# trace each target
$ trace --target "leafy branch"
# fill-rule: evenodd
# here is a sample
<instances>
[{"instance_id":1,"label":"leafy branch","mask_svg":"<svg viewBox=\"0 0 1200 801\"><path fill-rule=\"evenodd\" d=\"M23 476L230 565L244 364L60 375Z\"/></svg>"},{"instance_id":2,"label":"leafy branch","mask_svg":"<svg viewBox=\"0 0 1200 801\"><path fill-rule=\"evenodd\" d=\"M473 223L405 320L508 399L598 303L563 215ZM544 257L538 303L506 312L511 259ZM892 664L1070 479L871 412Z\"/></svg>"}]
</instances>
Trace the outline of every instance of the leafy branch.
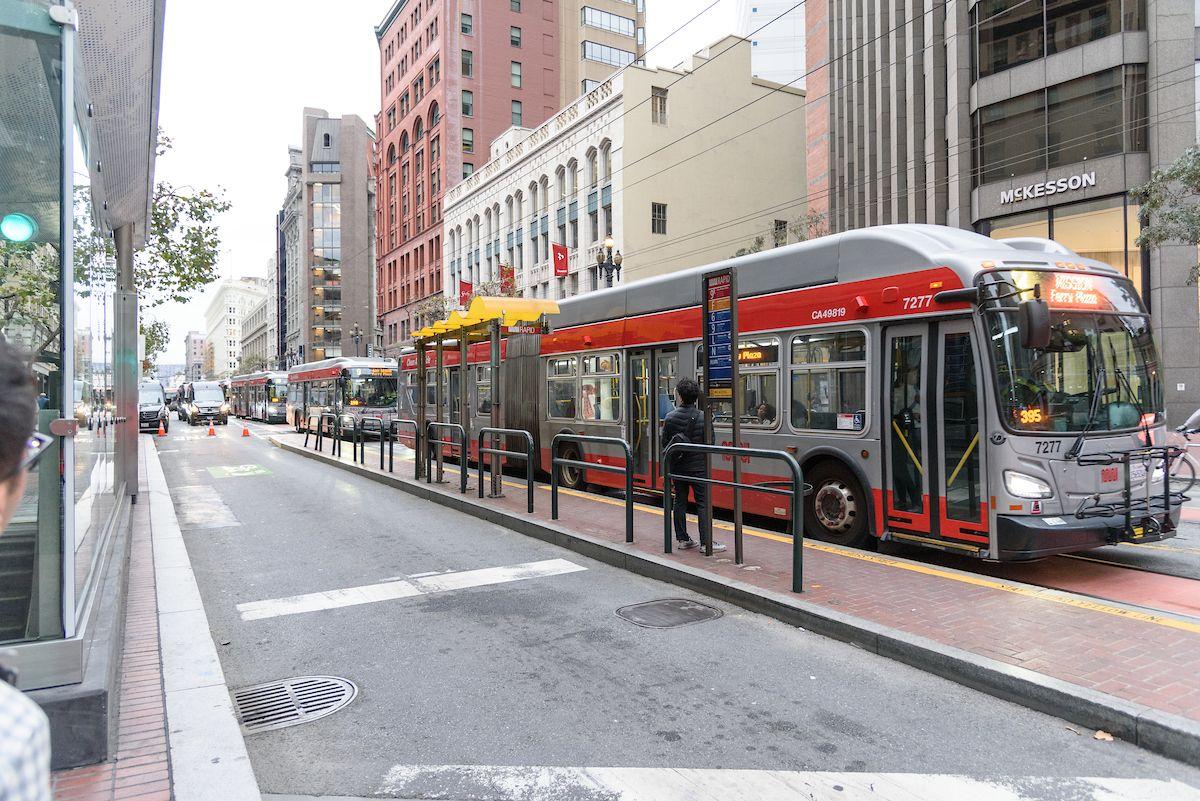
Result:
<instances>
[{"instance_id":1,"label":"leafy branch","mask_svg":"<svg viewBox=\"0 0 1200 801\"><path fill-rule=\"evenodd\" d=\"M1157 247L1170 242L1194 246L1200 244L1200 207L1197 203L1197 197L1200 193L1200 146L1192 146L1185 150L1173 164L1164 169L1155 169L1147 183L1131 191L1131 195L1140 202L1144 223L1135 243L1142 247ZM1189 271L1188 284L1195 284L1200 276L1200 262Z\"/></svg>"}]
</instances>

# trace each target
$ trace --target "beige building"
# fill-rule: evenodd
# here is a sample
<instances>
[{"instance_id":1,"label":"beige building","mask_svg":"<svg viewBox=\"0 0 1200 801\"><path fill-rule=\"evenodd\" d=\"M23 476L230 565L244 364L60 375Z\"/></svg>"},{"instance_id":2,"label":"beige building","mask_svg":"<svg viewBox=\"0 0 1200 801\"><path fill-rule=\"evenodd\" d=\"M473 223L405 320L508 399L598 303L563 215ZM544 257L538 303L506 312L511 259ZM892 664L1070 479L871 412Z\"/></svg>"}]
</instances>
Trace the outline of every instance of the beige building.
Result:
<instances>
[{"instance_id":1,"label":"beige building","mask_svg":"<svg viewBox=\"0 0 1200 801\"><path fill-rule=\"evenodd\" d=\"M205 377L219 379L236 374L241 358L242 322L257 305L270 296L268 279L244 277L239 279L225 279L219 286L206 311L207 334L205 340Z\"/></svg>"},{"instance_id":2,"label":"beige building","mask_svg":"<svg viewBox=\"0 0 1200 801\"><path fill-rule=\"evenodd\" d=\"M645 22L645 0L564 0L559 3L560 97L564 103L594 89L615 71L642 58L646 49Z\"/></svg>"},{"instance_id":3,"label":"beige building","mask_svg":"<svg viewBox=\"0 0 1200 801\"><path fill-rule=\"evenodd\" d=\"M446 193L444 204L444 284L447 296L458 298L460 284L475 287L501 281L511 267L515 290L528 297L561 298L598 288L608 279L595 258L607 236L624 257L618 280L626 282L724 259L760 240L763 248L788 241L787 227L804 213L805 150L804 92L752 77L749 41L732 36L716 42L676 69L650 69L634 66L611 77L536 129L511 128L491 144L491 161ZM553 244L567 246L567 276L554 275Z\"/></svg>"},{"instance_id":4,"label":"beige building","mask_svg":"<svg viewBox=\"0 0 1200 801\"><path fill-rule=\"evenodd\" d=\"M262 366L254 367L254 371L261 369L275 369L279 362L277 351L277 311L278 301L276 296L270 295L254 306L243 320L241 330L241 357L239 371L251 371L247 363L252 358Z\"/></svg>"}]
</instances>

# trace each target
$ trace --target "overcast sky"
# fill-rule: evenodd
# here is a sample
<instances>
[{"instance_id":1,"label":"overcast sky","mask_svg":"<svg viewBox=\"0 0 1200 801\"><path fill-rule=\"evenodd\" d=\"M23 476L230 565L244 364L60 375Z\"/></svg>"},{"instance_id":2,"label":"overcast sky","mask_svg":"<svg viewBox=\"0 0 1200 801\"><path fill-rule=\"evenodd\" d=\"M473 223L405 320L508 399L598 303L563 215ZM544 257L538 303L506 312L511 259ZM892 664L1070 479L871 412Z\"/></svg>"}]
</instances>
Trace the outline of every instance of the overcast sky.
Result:
<instances>
[{"instance_id":1,"label":"overcast sky","mask_svg":"<svg viewBox=\"0 0 1200 801\"><path fill-rule=\"evenodd\" d=\"M268 259L274 254L274 217L284 198L288 145L299 145L302 108L308 106L327 109L332 115L359 114L372 128L379 101L378 50L373 30L392 0L347 0L333 5L326 0L176 0L167 4L159 125L174 140L174 150L157 161L157 178L182 185L224 189L233 209L221 219L222 252L219 266L222 276L266 276ZM674 30L714 0L647 0L648 64L670 66L735 29L736 0L723 0L680 32ZM151 310L149 317L170 322L172 338L162 363L183 363L183 340L188 330L205 331L204 314L211 290L182 305L170 304Z\"/></svg>"}]
</instances>

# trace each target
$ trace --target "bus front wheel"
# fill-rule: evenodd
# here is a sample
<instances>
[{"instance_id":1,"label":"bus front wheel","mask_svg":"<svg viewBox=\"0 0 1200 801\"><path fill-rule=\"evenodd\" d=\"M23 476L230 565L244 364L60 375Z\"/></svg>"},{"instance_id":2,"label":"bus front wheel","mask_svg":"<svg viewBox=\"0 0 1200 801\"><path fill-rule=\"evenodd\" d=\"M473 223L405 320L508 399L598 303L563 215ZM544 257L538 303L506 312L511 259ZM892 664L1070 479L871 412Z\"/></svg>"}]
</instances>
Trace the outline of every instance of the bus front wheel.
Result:
<instances>
[{"instance_id":1,"label":"bus front wheel","mask_svg":"<svg viewBox=\"0 0 1200 801\"><path fill-rule=\"evenodd\" d=\"M868 525L868 499L858 480L848 468L834 461L822 461L804 475L805 482L813 487L804 504L805 529L807 536L847 547L864 547L870 540Z\"/></svg>"}]
</instances>

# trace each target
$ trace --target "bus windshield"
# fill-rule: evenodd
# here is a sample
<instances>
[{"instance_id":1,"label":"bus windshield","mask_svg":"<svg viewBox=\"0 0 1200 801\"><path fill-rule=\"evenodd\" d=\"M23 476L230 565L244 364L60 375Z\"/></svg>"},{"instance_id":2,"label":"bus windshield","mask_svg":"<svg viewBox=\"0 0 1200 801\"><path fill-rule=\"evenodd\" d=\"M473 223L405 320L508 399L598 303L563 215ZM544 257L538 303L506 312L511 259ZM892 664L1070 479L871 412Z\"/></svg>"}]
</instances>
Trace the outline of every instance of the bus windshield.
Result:
<instances>
[{"instance_id":1,"label":"bus windshield","mask_svg":"<svg viewBox=\"0 0 1200 801\"><path fill-rule=\"evenodd\" d=\"M268 387L268 393L271 403L281 403L286 400L288 389L287 383L283 380L278 382L272 382Z\"/></svg>"},{"instance_id":2,"label":"bus windshield","mask_svg":"<svg viewBox=\"0 0 1200 801\"><path fill-rule=\"evenodd\" d=\"M395 406L397 399L397 379L393 377L348 378L345 387L345 397L346 405L353 407L386 407Z\"/></svg>"},{"instance_id":3,"label":"bus windshield","mask_svg":"<svg viewBox=\"0 0 1200 801\"><path fill-rule=\"evenodd\" d=\"M1157 419L1163 408L1158 365L1148 319L1143 316L1053 310L1051 314L1051 341L1046 349L1027 349L1020 346L1015 309L989 312L990 334L997 372L1001 413L1011 428L1028 431L1069 432L1130 429L1140 425L1147 413ZM1100 395L1092 416L1094 395Z\"/></svg>"}]
</instances>

